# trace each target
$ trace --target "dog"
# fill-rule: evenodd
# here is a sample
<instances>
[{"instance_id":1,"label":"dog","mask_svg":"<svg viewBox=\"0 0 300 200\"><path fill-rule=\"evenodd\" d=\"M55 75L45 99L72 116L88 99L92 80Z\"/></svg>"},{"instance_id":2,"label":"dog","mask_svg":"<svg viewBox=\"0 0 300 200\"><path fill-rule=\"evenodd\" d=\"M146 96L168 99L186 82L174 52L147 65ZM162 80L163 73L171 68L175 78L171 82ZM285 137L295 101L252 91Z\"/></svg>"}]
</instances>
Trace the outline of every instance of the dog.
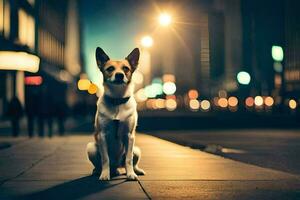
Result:
<instances>
[{"instance_id":1,"label":"dog","mask_svg":"<svg viewBox=\"0 0 300 200\"><path fill-rule=\"evenodd\" d=\"M137 69L140 53L137 47L123 60L111 60L109 57L101 48L97 47L96 52L96 61L99 68L103 75L103 92L99 97L97 103L97 108L94 125L95 129L95 135L94 133L95 142L91 142L87 144L87 150L88 158L94 166L93 174L100 174L99 180L106 181L110 180L112 176L120 175L120 168L125 167L127 179L130 180L137 180L139 175L145 175L145 171L138 167L141 156L141 152L139 148L134 145L135 141L135 131L137 123L137 105L133 95L134 89L132 81L131 82L133 72Z\"/></svg>"}]
</instances>

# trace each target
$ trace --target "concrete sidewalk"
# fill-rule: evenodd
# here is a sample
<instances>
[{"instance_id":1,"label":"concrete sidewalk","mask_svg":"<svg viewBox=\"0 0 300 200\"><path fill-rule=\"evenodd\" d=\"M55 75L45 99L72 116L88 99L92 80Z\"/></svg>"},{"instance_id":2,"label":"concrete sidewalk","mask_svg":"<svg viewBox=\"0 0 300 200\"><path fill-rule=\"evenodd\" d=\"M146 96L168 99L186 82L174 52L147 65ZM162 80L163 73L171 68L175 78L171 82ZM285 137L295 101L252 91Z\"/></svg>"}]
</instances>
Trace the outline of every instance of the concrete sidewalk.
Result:
<instances>
[{"instance_id":1,"label":"concrete sidewalk","mask_svg":"<svg viewBox=\"0 0 300 200\"><path fill-rule=\"evenodd\" d=\"M147 172L146 176L140 177L140 181L132 182L126 181L125 176L117 177L108 182L100 182L97 177L90 176L92 167L86 158L85 149L86 144L94 138L90 136L73 136L48 138L18 139L11 147L0 150L0 199L119 199L236 199L300 199L300 177L295 175L246 164L188 148L147 135L139 134L137 138L137 145L141 147L143 154L140 166ZM13 142L8 138L0 138L0 141Z\"/></svg>"}]
</instances>

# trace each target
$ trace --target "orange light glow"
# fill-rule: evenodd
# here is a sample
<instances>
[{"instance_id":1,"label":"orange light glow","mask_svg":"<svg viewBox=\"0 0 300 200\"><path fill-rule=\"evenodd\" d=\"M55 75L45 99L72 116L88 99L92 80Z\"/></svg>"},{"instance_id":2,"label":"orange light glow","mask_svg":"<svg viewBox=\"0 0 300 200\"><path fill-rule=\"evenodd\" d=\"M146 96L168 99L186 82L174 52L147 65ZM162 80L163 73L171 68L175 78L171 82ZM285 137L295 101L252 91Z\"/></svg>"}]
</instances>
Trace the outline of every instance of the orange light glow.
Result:
<instances>
[{"instance_id":1,"label":"orange light glow","mask_svg":"<svg viewBox=\"0 0 300 200\"><path fill-rule=\"evenodd\" d=\"M90 86L91 82L87 79L81 79L79 80L77 86L78 84L78 89L81 90L88 90Z\"/></svg>"},{"instance_id":2,"label":"orange light glow","mask_svg":"<svg viewBox=\"0 0 300 200\"><path fill-rule=\"evenodd\" d=\"M162 78L163 80L163 82L175 82L175 76L172 74L164 74Z\"/></svg>"},{"instance_id":3,"label":"orange light glow","mask_svg":"<svg viewBox=\"0 0 300 200\"><path fill-rule=\"evenodd\" d=\"M250 97L246 98L245 102L246 106L251 107L254 105L254 101L253 97Z\"/></svg>"},{"instance_id":4,"label":"orange light glow","mask_svg":"<svg viewBox=\"0 0 300 200\"><path fill-rule=\"evenodd\" d=\"M238 99L236 97L232 96L233 97L229 97L228 102L229 106L234 107L238 105Z\"/></svg>"},{"instance_id":5,"label":"orange light glow","mask_svg":"<svg viewBox=\"0 0 300 200\"><path fill-rule=\"evenodd\" d=\"M95 94L97 92L98 88L95 84L91 83L88 89L88 93L91 94Z\"/></svg>"},{"instance_id":6,"label":"orange light glow","mask_svg":"<svg viewBox=\"0 0 300 200\"><path fill-rule=\"evenodd\" d=\"M165 108L165 100L163 99L156 99L155 102L156 107L160 109Z\"/></svg>"},{"instance_id":7,"label":"orange light glow","mask_svg":"<svg viewBox=\"0 0 300 200\"><path fill-rule=\"evenodd\" d=\"M192 110L198 110L200 106L200 104L198 100L194 99L192 99L191 101L190 99L189 105Z\"/></svg>"},{"instance_id":8,"label":"orange light glow","mask_svg":"<svg viewBox=\"0 0 300 200\"><path fill-rule=\"evenodd\" d=\"M274 99L272 97L268 96L269 97L266 97L264 101L266 106L270 106L269 107L273 106L274 102Z\"/></svg>"},{"instance_id":9,"label":"orange light glow","mask_svg":"<svg viewBox=\"0 0 300 200\"><path fill-rule=\"evenodd\" d=\"M218 101L218 105L223 108L226 108L228 106L228 102L226 98L220 98Z\"/></svg>"},{"instance_id":10,"label":"orange light glow","mask_svg":"<svg viewBox=\"0 0 300 200\"><path fill-rule=\"evenodd\" d=\"M188 95L190 99L197 99L199 95L197 90L193 89L191 90L189 90Z\"/></svg>"},{"instance_id":11,"label":"orange light glow","mask_svg":"<svg viewBox=\"0 0 300 200\"><path fill-rule=\"evenodd\" d=\"M177 107L177 102L173 99L168 99L167 98L166 103L165 105L167 110L172 111L176 109Z\"/></svg>"}]
</instances>

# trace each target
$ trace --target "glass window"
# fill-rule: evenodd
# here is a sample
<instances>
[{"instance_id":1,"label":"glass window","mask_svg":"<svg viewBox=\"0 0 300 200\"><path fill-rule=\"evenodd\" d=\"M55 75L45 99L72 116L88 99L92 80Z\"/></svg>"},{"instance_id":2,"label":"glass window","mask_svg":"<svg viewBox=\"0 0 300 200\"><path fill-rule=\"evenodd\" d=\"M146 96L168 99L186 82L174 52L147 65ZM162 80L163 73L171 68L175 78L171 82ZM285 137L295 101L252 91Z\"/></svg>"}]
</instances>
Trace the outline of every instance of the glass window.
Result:
<instances>
[{"instance_id":1,"label":"glass window","mask_svg":"<svg viewBox=\"0 0 300 200\"><path fill-rule=\"evenodd\" d=\"M19 40L21 44L26 45L31 49L34 50L35 29L35 22L33 17L29 15L22 9L21 8L18 12L19 22Z\"/></svg>"}]
</instances>

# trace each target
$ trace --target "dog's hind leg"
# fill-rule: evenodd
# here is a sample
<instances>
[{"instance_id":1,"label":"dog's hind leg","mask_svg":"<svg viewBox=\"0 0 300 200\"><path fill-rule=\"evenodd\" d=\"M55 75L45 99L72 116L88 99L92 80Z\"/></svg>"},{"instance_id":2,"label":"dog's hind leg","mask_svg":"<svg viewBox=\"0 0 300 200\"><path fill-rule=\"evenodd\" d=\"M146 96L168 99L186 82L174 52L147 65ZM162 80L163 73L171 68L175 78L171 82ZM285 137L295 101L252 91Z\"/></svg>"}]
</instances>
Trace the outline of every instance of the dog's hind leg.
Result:
<instances>
[{"instance_id":1,"label":"dog's hind leg","mask_svg":"<svg viewBox=\"0 0 300 200\"><path fill-rule=\"evenodd\" d=\"M138 167L139 162L141 158L141 151L139 147L135 146L133 148L133 164L134 172L138 175L144 175L146 174L144 170Z\"/></svg>"},{"instance_id":2,"label":"dog's hind leg","mask_svg":"<svg viewBox=\"0 0 300 200\"><path fill-rule=\"evenodd\" d=\"M88 157L88 158L94 166L94 168L92 174L93 175L100 175L101 171L101 156L98 149L97 144L94 142L89 142L87 145L86 149Z\"/></svg>"}]
</instances>

